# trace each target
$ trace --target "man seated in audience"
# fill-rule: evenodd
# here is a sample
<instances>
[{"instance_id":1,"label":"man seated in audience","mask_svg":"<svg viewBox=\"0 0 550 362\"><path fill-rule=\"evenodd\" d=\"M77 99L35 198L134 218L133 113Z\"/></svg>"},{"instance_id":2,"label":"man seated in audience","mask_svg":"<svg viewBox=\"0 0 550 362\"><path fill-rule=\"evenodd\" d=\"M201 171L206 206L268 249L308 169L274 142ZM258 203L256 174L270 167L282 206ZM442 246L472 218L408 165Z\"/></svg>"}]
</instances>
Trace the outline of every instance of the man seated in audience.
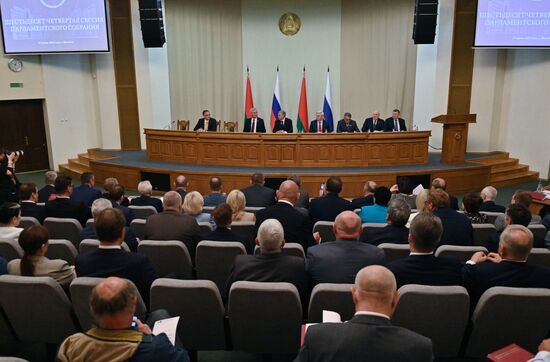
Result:
<instances>
[{"instance_id":1,"label":"man seated in audience","mask_svg":"<svg viewBox=\"0 0 550 362\"><path fill-rule=\"evenodd\" d=\"M511 204L520 204L524 206L529 209L533 199L532 200L531 192L527 191L516 191L512 197ZM505 226L505 215L498 215L494 222L495 227L497 231L502 231ZM531 219L530 224L540 224L542 220L540 216L535 214L531 214Z\"/></svg>"},{"instance_id":2,"label":"man seated in audience","mask_svg":"<svg viewBox=\"0 0 550 362\"><path fill-rule=\"evenodd\" d=\"M369 266L359 271L355 279L355 284L351 291L356 313L348 323L322 323L311 326L307 329L303 345L295 362L330 362L353 361L413 361L424 362L433 360L433 350L431 340L414 332L401 327L392 326L390 319L393 313L398 297L395 278L389 270L381 266Z\"/></svg>"},{"instance_id":3,"label":"man seated in audience","mask_svg":"<svg viewBox=\"0 0 550 362\"><path fill-rule=\"evenodd\" d=\"M397 199L392 201L388 204L387 217L387 221L388 225L382 228L366 228L360 237L360 241L378 246L379 244L388 243L407 244L409 235L409 230L406 226L411 213L411 210L409 206L404 200Z\"/></svg>"},{"instance_id":4,"label":"man seated in audience","mask_svg":"<svg viewBox=\"0 0 550 362\"><path fill-rule=\"evenodd\" d=\"M473 246L473 229L472 224L468 218L463 214L456 211L450 208L450 202L449 195L444 191L440 189L433 189L429 191L427 203L428 210L432 212L441 219L443 226L443 234L441 238L440 245L448 245L469 246Z\"/></svg>"},{"instance_id":5,"label":"man seated in audience","mask_svg":"<svg viewBox=\"0 0 550 362\"><path fill-rule=\"evenodd\" d=\"M75 270L78 277L98 277L103 278L114 276L131 280L135 284L146 303L149 301L149 292L152 282L158 277L147 256L139 253L135 253L127 252L121 249L121 245L124 239L125 225L125 220L120 210L112 208L108 208L99 213L94 223L95 228L100 244L98 249L87 253L81 254L75 259Z\"/></svg>"},{"instance_id":6,"label":"man seated in audience","mask_svg":"<svg viewBox=\"0 0 550 362\"><path fill-rule=\"evenodd\" d=\"M151 182L147 180L141 181L138 185L137 189L141 196L132 199L129 205L136 206L153 206L156 210L158 214L163 211L162 201L158 198L152 197L152 193L153 189Z\"/></svg>"},{"instance_id":7,"label":"man seated in audience","mask_svg":"<svg viewBox=\"0 0 550 362\"><path fill-rule=\"evenodd\" d=\"M54 184L56 179L58 175L55 171L47 171L44 176L45 178L44 183L45 181L45 186L38 191L38 201L39 203L43 203L47 202L52 194L55 194L55 189Z\"/></svg>"},{"instance_id":8,"label":"man seated in audience","mask_svg":"<svg viewBox=\"0 0 550 362\"><path fill-rule=\"evenodd\" d=\"M300 196L295 206L297 208L309 209L310 200L310 197L308 192L305 190L301 189L301 179L299 175L295 174L288 176L288 180L292 180L293 181L298 185L299 189Z\"/></svg>"},{"instance_id":9,"label":"man seated in audience","mask_svg":"<svg viewBox=\"0 0 550 362\"><path fill-rule=\"evenodd\" d=\"M87 239L98 239L94 226L95 221L101 212L106 209L112 208L112 203L108 199L101 198L94 201L91 208L92 216L94 219L94 223L87 223L85 227L81 230L80 235L80 241ZM125 226L125 232L124 241L132 252L137 252L138 241L136 237L130 227Z\"/></svg>"},{"instance_id":10,"label":"man seated in audience","mask_svg":"<svg viewBox=\"0 0 550 362\"><path fill-rule=\"evenodd\" d=\"M252 175L250 181L251 185L241 190L244 194L246 199L246 205L249 207L267 207L275 204L275 191L272 189L264 186L265 182L264 175L258 172Z\"/></svg>"},{"instance_id":11,"label":"man seated in audience","mask_svg":"<svg viewBox=\"0 0 550 362\"><path fill-rule=\"evenodd\" d=\"M332 176L328 178L326 185L326 193L324 196L311 200L309 211L309 216L313 225L318 221L334 221L335 219L340 213L351 209L351 203L338 195L342 192L343 183L340 177Z\"/></svg>"},{"instance_id":12,"label":"man seated in audience","mask_svg":"<svg viewBox=\"0 0 550 362\"><path fill-rule=\"evenodd\" d=\"M16 244L20 235L23 230L23 228L18 227L20 223L21 219L21 207L19 204L12 202L5 202L0 205L0 240L9 241L12 243Z\"/></svg>"},{"instance_id":13,"label":"man seated in audience","mask_svg":"<svg viewBox=\"0 0 550 362\"><path fill-rule=\"evenodd\" d=\"M256 220L254 234L255 236L261 224L268 219L276 219L283 225L285 236L285 241L289 243L298 243L302 245L305 251L309 247L316 244L312 231L312 224L307 216L294 207L300 195L298 186L294 181L286 180L280 186L276 194L278 202L274 205L258 211L256 214Z\"/></svg>"},{"instance_id":14,"label":"man seated in audience","mask_svg":"<svg viewBox=\"0 0 550 362\"><path fill-rule=\"evenodd\" d=\"M170 191L165 194L163 200L164 211L158 214L149 216L146 220L144 238L147 240L178 240L183 242L186 246L193 260L197 243L200 236L200 228L195 218L191 216L182 214L182 202L181 197L177 191Z\"/></svg>"},{"instance_id":15,"label":"man seated in audience","mask_svg":"<svg viewBox=\"0 0 550 362\"><path fill-rule=\"evenodd\" d=\"M216 176L209 179L209 185L211 192L209 195L204 196L204 206L215 207L226 202L226 195L222 193L222 181L221 177Z\"/></svg>"},{"instance_id":16,"label":"man seated in audience","mask_svg":"<svg viewBox=\"0 0 550 362\"><path fill-rule=\"evenodd\" d=\"M233 283L239 281L272 282L287 282L293 284L298 290L303 305L306 306L309 300L308 291L308 280L305 268L304 261L301 257L293 256L282 253L282 250L285 244L285 235L283 227L280 222L274 219L267 219L259 227L256 239L256 244L259 245L261 253L258 255L240 255L236 256L231 273L227 282L227 292L228 294Z\"/></svg>"},{"instance_id":17,"label":"man seated in audience","mask_svg":"<svg viewBox=\"0 0 550 362\"><path fill-rule=\"evenodd\" d=\"M385 255L383 250L372 245L357 241L361 232L361 221L358 215L351 211L343 211L336 219L333 228L334 233L336 237L336 241L332 242L324 242L318 245L312 247L307 250L307 256L306 267L312 283L314 285L321 283L352 283L358 271L365 266L377 264L382 265L385 263Z\"/></svg>"},{"instance_id":18,"label":"man seated in audience","mask_svg":"<svg viewBox=\"0 0 550 362\"><path fill-rule=\"evenodd\" d=\"M497 189L492 186L488 186L483 188L480 194L483 201L482 205L480 207L480 211L489 212L496 212L505 213L505 207L501 205L496 204L495 201L497 197L498 193Z\"/></svg>"},{"instance_id":19,"label":"man seated in audience","mask_svg":"<svg viewBox=\"0 0 550 362\"><path fill-rule=\"evenodd\" d=\"M538 348L538 352L536 356L528 361L526 362L546 362L550 361L550 338L542 341Z\"/></svg>"},{"instance_id":20,"label":"man seated in audience","mask_svg":"<svg viewBox=\"0 0 550 362\"><path fill-rule=\"evenodd\" d=\"M391 199L391 191L387 187L381 186L376 188L374 195L374 204L369 206L363 206L361 209L361 221L364 223L386 223L387 215L387 208L388 204Z\"/></svg>"},{"instance_id":21,"label":"man seated in audience","mask_svg":"<svg viewBox=\"0 0 550 362\"><path fill-rule=\"evenodd\" d=\"M216 225L216 230L201 236L202 240L214 241L241 242L245 247L248 254L252 254L254 251L254 243L246 236L234 233L231 229L232 217L232 210L230 206L224 203L215 208L212 214L213 219Z\"/></svg>"},{"instance_id":22,"label":"man seated in audience","mask_svg":"<svg viewBox=\"0 0 550 362\"><path fill-rule=\"evenodd\" d=\"M188 186L189 182L187 178L183 175L179 175L176 177L175 184L175 191L180 194L182 201L185 197L188 191Z\"/></svg>"},{"instance_id":23,"label":"man seated in audience","mask_svg":"<svg viewBox=\"0 0 550 362\"><path fill-rule=\"evenodd\" d=\"M527 260L533 246L533 234L528 228L522 225L510 225L505 228L500 237L498 253L491 253L487 255L483 252L476 252L464 267L462 272L465 287L467 288L471 298L471 306L474 307L483 293L490 288L495 286L530 288L550 288L550 268L546 268L527 264Z\"/></svg>"},{"instance_id":24,"label":"man seated in audience","mask_svg":"<svg viewBox=\"0 0 550 362\"><path fill-rule=\"evenodd\" d=\"M119 185L119 183L117 179L112 177L105 179L103 187L104 187L103 198L110 199L110 195L112 190L113 190L114 186ZM129 199L125 196L120 204L121 205L127 207L130 205Z\"/></svg>"},{"instance_id":25,"label":"man seated in audience","mask_svg":"<svg viewBox=\"0 0 550 362\"><path fill-rule=\"evenodd\" d=\"M119 185L114 185L109 194L109 198L112 203L112 207L118 209L122 212L124 216L126 221L126 225L129 226L134 218L134 214L132 210L128 207L123 205L122 204L125 198L125 190L123 186Z\"/></svg>"},{"instance_id":26,"label":"man seated in audience","mask_svg":"<svg viewBox=\"0 0 550 362\"><path fill-rule=\"evenodd\" d=\"M73 188L71 176L59 175L55 181L55 199L46 202L45 207L45 217L68 218L72 218L78 220L85 227L86 221L91 217L90 210L81 202L77 202L70 199Z\"/></svg>"},{"instance_id":27,"label":"man seated in audience","mask_svg":"<svg viewBox=\"0 0 550 362\"><path fill-rule=\"evenodd\" d=\"M445 179L441 178L437 178L432 181L431 188L432 190L437 189L439 189L445 191L447 186ZM447 194L449 195L450 203L450 207L458 212L459 208L458 198L453 195Z\"/></svg>"},{"instance_id":28,"label":"man seated in audience","mask_svg":"<svg viewBox=\"0 0 550 362\"><path fill-rule=\"evenodd\" d=\"M77 202L81 202L88 207L91 207L92 203L97 199L102 197L101 191L95 188L95 177L93 173L89 172L84 172L81 176L81 185L73 189L71 196L71 200Z\"/></svg>"},{"instance_id":29,"label":"man seated in audience","mask_svg":"<svg viewBox=\"0 0 550 362\"><path fill-rule=\"evenodd\" d=\"M20 186L19 192L19 196L21 207L21 216L26 217L32 217L36 219L41 223L43 223L45 216L45 207L41 205L37 205L38 197L38 191L35 183L25 183Z\"/></svg>"},{"instance_id":30,"label":"man seated in audience","mask_svg":"<svg viewBox=\"0 0 550 362\"><path fill-rule=\"evenodd\" d=\"M77 361L150 361L154 360L163 361L186 362L190 360L187 351L181 348L173 346L165 333L153 335L150 327L139 320L134 319L137 301L137 296L133 287L128 281L114 277L103 280L93 288L90 298L90 311L95 321L97 326L83 333L77 333L70 336L63 342L59 349L57 359L62 362ZM157 318L149 318L152 326L161 313L157 313ZM167 312L161 311L164 317L168 317Z\"/></svg>"},{"instance_id":31,"label":"man seated in audience","mask_svg":"<svg viewBox=\"0 0 550 362\"><path fill-rule=\"evenodd\" d=\"M378 185L373 181L367 181L364 186L363 191L363 196L352 200L350 210L354 210L362 208L364 206L369 206L374 204L374 193Z\"/></svg>"},{"instance_id":32,"label":"man seated in audience","mask_svg":"<svg viewBox=\"0 0 550 362\"><path fill-rule=\"evenodd\" d=\"M408 257L391 262L387 266L393 273L397 279L398 288L407 284L415 284L441 286L452 285L462 285L462 279L461 274L462 264L457 258L435 257L433 252L438 245L443 232L443 226L440 219L431 213L422 212L413 219L411 225L409 238L410 254Z\"/></svg>"},{"instance_id":33,"label":"man seated in audience","mask_svg":"<svg viewBox=\"0 0 550 362\"><path fill-rule=\"evenodd\" d=\"M462 203L462 207L466 216L474 224L479 224L488 223L488 215L479 213L479 209L483 201L478 193L468 193L463 196Z\"/></svg>"}]
</instances>

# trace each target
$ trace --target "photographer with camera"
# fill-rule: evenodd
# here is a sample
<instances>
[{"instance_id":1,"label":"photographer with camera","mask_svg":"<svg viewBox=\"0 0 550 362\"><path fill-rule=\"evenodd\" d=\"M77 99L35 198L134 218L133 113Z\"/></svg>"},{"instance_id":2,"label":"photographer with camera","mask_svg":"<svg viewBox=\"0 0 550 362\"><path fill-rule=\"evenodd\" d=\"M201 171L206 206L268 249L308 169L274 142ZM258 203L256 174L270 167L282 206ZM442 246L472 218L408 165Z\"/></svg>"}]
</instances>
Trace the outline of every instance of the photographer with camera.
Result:
<instances>
[{"instance_id":1,"label":"photographer with camera","mask_svg":"<svg viewBox=\"0 0 550 362\"><path fill-rule=\"evenodd\" d=\"M19 157L23 153L20 151L14 152L10 152L0 147L0 204L6 202L18 202L19 200L18 194L20 183L15 174L15 165Z\"/></svg>"}]
</instances>

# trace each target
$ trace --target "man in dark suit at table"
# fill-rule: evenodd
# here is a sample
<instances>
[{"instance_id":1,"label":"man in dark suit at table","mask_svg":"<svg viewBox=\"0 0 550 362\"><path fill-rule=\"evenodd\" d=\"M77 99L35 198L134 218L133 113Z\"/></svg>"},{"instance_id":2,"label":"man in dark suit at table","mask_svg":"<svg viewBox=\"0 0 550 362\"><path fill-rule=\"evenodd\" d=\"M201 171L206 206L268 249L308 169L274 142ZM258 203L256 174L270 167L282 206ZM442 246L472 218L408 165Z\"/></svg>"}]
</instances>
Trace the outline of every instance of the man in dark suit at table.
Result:
<instances>
[{"instance_id":1,"label":"man in dark suit at table","mask_svg":"<svg viewBox=\"0 0 550 362\"><path fill-rule=\"evenodd\" d=\"M335 219L340 213L351 209L351 202L338 196L342 190L343 184L340 177L330 176L326 183L326 195L312 200L310 201L309 215L313 225L318 221L334 221Z\"/></svg>"},{"instance_id":2,"label":"man in dark suit at table","mask_svg":"<svg viewBox=\"0 0 550 362\"><path fill-rule=\"evenodd\" d=\"M264 186L265 182L264 174L257 172L252 175L250 181L251 185L241 190L244 194L246 199L246 206L253 207L265 207L270 206L275 204L275 190Z\"/></svg>"},{"instance_id":3,"label":"man in dark suit at table","mask_svg":"<svg viewBox=\"0 0 550 362\"><path fill-rule=\"evenodd\" d=\"M363 132L367 132L384 131L385 127L385 123L383 119L380 118L380 112L378 111L374 111L372 115L372 117L366 119L361 130Z\"/></svg>"},{"instance_id":4,"label":"man in dark suit at table","mask_svg":"<svg viewBox=\"0 0 550 362\"><path fill-rule=\"evenodd\" d=\"M326 121L325 122L325 117L323 112L317 112L316 115L316 120L311 121L309 129L309 133L327 133L328 131L328 125Z\"/></svg>"},{"instance_id":5,"label":"man in dark suit at table","mask_svg":"<svg viewBox=\"0 0 550 362\"><path fill-rule=\"evenodd\" d=\"M258 117L258 112L256 108L251 108L250 110L251 114L251 118L247 118L244 125L243 132L248 133L266 133L266 129L265 127L264 120L263 119Z\"/></svg>"},{"instance_id":6,"label":"man in dark suit at table","mask_svg":"<svg viewBox=\"0 0 550 362\"><path fill-rule=\"evenodd\" d=\"M385 131L388 132L394 132L407 131L407 129L406 124L404 119L400 118L400 110L395 108L392 112L392 117L389 118L385 120Z\"/></svg>"},{"instance_id":7,"label":"man in dark suit at table","mask_svg":"<svg viewBox=\"0 0 550 362\"><path fill-rule=\"evenodd\" d=\"M337 125L337 133L351 133L360 132L360 131L357 125L356 121L352 120L351 116L352 117L351 113L347 112L345 113L344 114L344 118L339 121Z\"/></svg>"},{"instance_id":8,"label":"man in dark suit at table","mask_svg":"<svg viewBox=\"0 0 550 362\"><path fill-rule=\"evenodd\" d=\"M273 129L273 133L293 133L293 122L290 118L286 118L286 111L282 110L280 111L279 111L277 116L278 118L275 122L274 128Z\"/></svg>"},{"instance_id":9,"label":"man in dark suit at table","mask_svg":"<svg viewBox=\"0 0 550 362\"><path fill-rule=\"evenodd\" d=\"M204 110L202 113L203 117L198 120L197 124L194 129L194 131L201 131L216 132L218 127L217 126L217 120L213 118L211 118L211 112L208 110ZM205 124L207 121L207 128L205 128Z\"/></svg>"}]
</instances>

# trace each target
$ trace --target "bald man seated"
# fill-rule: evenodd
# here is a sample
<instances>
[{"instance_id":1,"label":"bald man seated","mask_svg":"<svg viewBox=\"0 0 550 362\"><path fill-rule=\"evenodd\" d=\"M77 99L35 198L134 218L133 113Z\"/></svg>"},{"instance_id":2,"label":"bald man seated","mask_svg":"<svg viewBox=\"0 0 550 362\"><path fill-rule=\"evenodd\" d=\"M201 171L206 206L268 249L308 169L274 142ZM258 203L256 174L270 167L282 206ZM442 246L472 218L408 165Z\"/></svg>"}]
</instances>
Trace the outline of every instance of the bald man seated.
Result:
<instances>
[{"instance_id":1,"label":"bald man seated","mask_svg":"<svg viewBox=\"0 0 550 362\"><path fill-rule=\"evenodd\" d=\"M276 193L277 204L258 211L256 214L255 235L263 222L268 219L276 219L283 225L285 236L286 243L300 243L305 250L309 247L316 244L314 236L312 232L312 224L308 216L294 207L300 198L300 193L298 185L293 180L285 180L280 186Z\"/></svg>"},{"instance_id":2,"label":"bald man seated","mask_svg":"<svg viewBox=\"0 0 550 362\"><path fill-rule=\"evenodd\" d=\"M315 285L321 283L353 283L357 272L363 268L370 265L383 265L385 262L385 255L383 250L375 246L358 241L362 228L361 220L358 215L351 211L345 211L337 216L333 227L333 231L336 237L336 241L330 242L323 242L320 244L309 248L307 254L306 267L312 284Z\"/></svg>"},{"instance_id":3,"label":"bald man seated","mask_svg":"<svg viewBox=\"0 0 550 362\"><path fill-rule=\"evenodd\" d=\"M390 319L393 313L398 297L395 278L389 270L382 266L369 266L360 270L355 278L355 284L351 291L356 312L353 318L348 323L323 323L314 325L308 328L305 336L304 343L295 362L343 362L372 361L427 362L433 360L433 350L431 340L414 332L400 327L392 326Z\"/></svg>"},{"instance_id":4,"label":"bald man seated","mask_svg":"<svg viewBox=\"0 0 550 362\"><path fill-rule=\"evenodd\" d=\"M507 226L501 234L497 253L486 254L482 252L476 252L463 268L462 273L464 283L470 294L472 308L476 304L483 293L490 288L495 286L533 288L550 288L550 268L535 266L526 263L533 246L533 234L526 226L516 224Z\"/></svg>"},{"instance_id":5,"label":"bald man seated","mask_svg":"<svg viewBox=\"0 0 550 362\"><path fill-rule=\"evenodd\" d=\"M447 185L445 179L441 178L437 178L433 180L431 185L431 189L440 189L444 191L446 191ZM453 195L449 194L450 202L450 208L451 208L457 211L459 210L459 206L457 197Z\"/></svg>"},{"instance_id":6,"label":"bald man seated","mask_svg":"<svg viewBox=\"0 0 550 362\"><path fill-rule=\"evenodd\" d=\"M189 180L183 175L178 175L176 178L174 185L175 185L175 191L179 193L183 201L188 191Z\"/></svg>"},{"instance_id":7,"label":"bald man seated","mask_svg":"<svg viewBox=\"0 0 550 362\"><path fill-rule=\"evenodd\" d=\"M153 335L150 327L139 320L134 320L137 300L135 289L128 281L115 277L110 277L99 283L92 291L90 299L90 310L97 326L84 333L78 333L68 337L61 345L58 354L58 358L61 362L78 361L136 361L169 361L188 362L189 358L187 351L173 346L165 333Z\"/></svg>"}]
</instances>

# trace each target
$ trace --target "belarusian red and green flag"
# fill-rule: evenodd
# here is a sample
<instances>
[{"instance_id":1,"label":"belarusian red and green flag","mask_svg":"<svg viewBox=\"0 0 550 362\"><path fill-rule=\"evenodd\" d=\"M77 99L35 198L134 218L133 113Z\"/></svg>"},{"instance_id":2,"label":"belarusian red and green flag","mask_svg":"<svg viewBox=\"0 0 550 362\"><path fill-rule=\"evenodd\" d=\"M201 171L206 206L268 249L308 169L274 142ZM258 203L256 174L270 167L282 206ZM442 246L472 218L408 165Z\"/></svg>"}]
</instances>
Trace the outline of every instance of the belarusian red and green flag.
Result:
<instances>
[{"instance_id":1,"label":"belarusian red and green flag","mask_svg":"<svg viewBox=\"0 0 550 362\"><path fill-rule=\"evenodd\" d=\"M308 119L308 114L307 99L306 88L305 67L304 67L300 98L298 115L297 120L297 129L298 133L307 133L309 124Z\"/></svg>"},{"instance_id":2,"label":"belarusian red and green flag","mask_svg":"<svg viewBox=\"0 0 550 362\"><path fill-rule=\"evenodd\" d=\"M251 88L251 84L249 76L249 69L247 66L247 79L246 88L245 109L245 113L244 118L245 120L252 117L252 115L250 111L254 106Z\"/></svg>"}]
</instances>

